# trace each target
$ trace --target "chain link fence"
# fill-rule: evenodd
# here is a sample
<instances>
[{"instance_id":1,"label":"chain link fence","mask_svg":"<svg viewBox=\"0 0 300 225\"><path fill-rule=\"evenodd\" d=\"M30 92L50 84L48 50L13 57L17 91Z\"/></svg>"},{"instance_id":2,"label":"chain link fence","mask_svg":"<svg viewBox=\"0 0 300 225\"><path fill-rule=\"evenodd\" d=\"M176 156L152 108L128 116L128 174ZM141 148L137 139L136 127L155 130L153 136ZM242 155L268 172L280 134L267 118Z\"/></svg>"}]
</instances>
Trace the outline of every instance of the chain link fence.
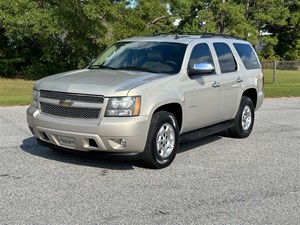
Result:
<instances>
[{"instance_id":1,"label":"chain link fence","mask_svg":"<svg viewBox=\"0 0 300 225\"><path fill-rule=\"evenodd\" d=\"M273 72L272 82L273 84L276 80L276 71L279 70L299 71L300 74L300 62L300 61L263 61L261 62L263 70L272 70Z\"/></svg>"}]
</instances>

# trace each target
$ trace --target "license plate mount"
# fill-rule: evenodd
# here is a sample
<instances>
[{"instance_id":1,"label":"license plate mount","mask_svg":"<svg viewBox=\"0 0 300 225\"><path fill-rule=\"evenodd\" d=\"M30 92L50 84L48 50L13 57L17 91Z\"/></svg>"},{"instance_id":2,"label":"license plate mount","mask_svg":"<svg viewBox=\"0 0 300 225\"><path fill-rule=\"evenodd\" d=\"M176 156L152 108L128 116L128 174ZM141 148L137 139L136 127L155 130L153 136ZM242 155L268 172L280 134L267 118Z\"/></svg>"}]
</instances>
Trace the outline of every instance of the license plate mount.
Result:
<instances>
[{"instance_id":1,"label":"license plate mount","mask_svg":"<svg viewBox=\"0 0 300 225\"><path fill-rule=\"evenodd\" d=\"M76 146L75 138L73 137L63 136L59 135L58 137L58 141L61 146L63 146L75 148Z\"/></svg>"}]
</instances>

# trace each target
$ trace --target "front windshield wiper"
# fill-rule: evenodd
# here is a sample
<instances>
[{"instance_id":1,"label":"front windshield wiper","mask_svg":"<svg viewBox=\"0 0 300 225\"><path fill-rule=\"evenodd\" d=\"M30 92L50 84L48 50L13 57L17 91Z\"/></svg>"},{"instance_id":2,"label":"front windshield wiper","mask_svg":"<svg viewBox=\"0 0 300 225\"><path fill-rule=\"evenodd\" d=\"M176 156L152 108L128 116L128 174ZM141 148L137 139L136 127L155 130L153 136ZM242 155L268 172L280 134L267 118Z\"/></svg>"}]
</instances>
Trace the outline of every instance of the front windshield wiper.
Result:
<instances>
[{"instance_id":1,"label":"front windshield wiper","mask_svg":"<svg viewBox=\"0 0 300 225\"><path fill-rule=\"evenodd\" d=\"M91 69L106 69L117 70L118 68L111 67L102 65L92 65L88 68Z\"/></svg>"},{"instance_id":2,"label":"front windshield wiper","mask_svg":"<svg viewBox=\"0 0 300 225\"><path fill-rule=\"evenodd\" d=\"M159 73L159 72L148 69L149 68L141 67L130 66L122 67L117 67L119 68L112 67L101 65L92 65L88 68L91 69L102 69L119 70L127 70L140 71L154 73Z\"/></svg>"},{"instance_id":3,"label":"front windshield wiper","mask_svg":"<svg viewBox=\"0 0 300 225\"><path fill-rule=\"evenodd\" d=\"M126 70L141 71L153 73L159 73L156 71L154 71L144 67L129 66L125 67L120 67L116 69L122 70Z\"/></svg>"}]
</instances>

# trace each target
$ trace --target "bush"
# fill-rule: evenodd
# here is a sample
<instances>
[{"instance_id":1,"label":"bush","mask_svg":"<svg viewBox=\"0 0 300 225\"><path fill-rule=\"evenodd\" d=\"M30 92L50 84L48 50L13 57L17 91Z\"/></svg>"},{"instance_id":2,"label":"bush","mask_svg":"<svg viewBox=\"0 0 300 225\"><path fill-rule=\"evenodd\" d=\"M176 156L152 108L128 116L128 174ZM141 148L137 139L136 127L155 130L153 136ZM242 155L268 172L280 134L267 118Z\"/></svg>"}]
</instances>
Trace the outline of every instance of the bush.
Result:
<instances>
[{"instance_id":1,"label":"bush","mask_svg":"<svg viewBox=\"0 0 300 225\"><path fill-rule=\"evenodd\" d=\"M16 67L18 63L20 63L21 60L19 59L0 59L0 76L7 77L14 77L18 74L17 73Z\"/></svg>"},{"instance_id":2,"label":"bush","mask_svg":"<svg viewBox=\"0 0 300 225\"><path fill-rule=\"evenodd\" d=\"M22 77L25 79L32 80L36 80L46 76L46 75L50 75L47 72L48 69L47 66L41 63L37 62L38 63L35 63L26 67L25 68L22 72Z\"/></svg>"}]
</instances>

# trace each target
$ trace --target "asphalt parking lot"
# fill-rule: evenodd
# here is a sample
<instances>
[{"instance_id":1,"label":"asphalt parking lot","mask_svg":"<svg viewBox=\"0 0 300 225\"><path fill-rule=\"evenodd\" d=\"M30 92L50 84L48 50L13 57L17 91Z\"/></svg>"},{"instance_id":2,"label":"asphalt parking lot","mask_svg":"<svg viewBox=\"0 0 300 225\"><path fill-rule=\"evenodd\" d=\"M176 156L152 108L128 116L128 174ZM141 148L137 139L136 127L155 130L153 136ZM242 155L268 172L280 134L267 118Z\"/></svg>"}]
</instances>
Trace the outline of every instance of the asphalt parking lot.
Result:
<instances>
[{"instance_id":1,"label":"asphalt parking lot","mask_svg":"<svg viewBox=\"0 0 300 225\"><path fill-rule=\"evenodd\" d=\"M202 224L299 224L300 214L300 98L282 98L280 99L265 99L263 106L257 111L254 129L250 137L246 139L232 139L223 134L210 136L197 141L180 144L180 151L171 166L162 170L145 169L139 161L124 161L98 158L54 151L37 145L26 125L26 107L0 107L0 224Z\"/></svg>"}]
</instances>

